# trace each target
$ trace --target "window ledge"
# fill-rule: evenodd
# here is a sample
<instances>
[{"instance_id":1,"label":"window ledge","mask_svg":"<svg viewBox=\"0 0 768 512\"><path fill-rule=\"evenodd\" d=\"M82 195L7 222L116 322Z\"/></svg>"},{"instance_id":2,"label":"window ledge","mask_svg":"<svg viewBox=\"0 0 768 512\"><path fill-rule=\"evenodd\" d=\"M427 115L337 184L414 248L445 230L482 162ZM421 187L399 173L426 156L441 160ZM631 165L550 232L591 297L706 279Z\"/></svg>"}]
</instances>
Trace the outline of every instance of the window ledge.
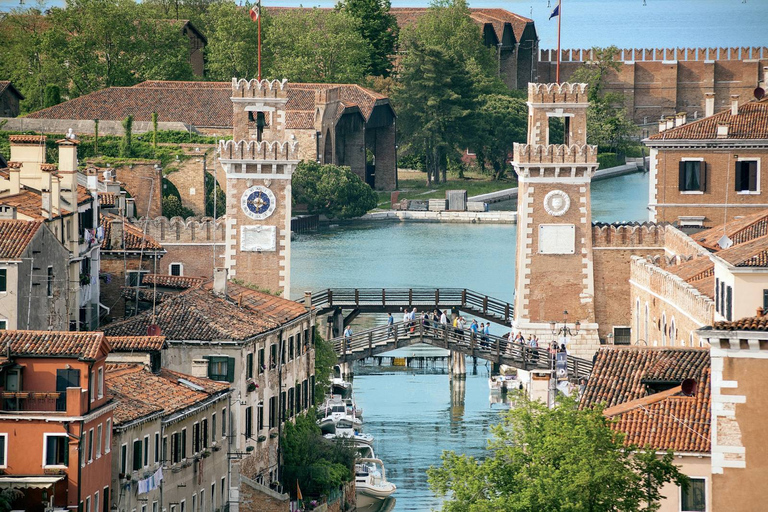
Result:
<instances>
[{"instance_id":1,"label":"window ledge","mask_svg":"<svg viewBox=\"0 0 768 512\"><path fill-rule=\"evenodd\" d=\"M758 195L761 193L758 189L758 191L737 191L737 194L740 195Z\"/></svg>"},{"instance_id":2,"label":"window ledge","mask_svg":"<svg viewBox=\"0 0 768 512\"><path fill-rule=\"evenodd\" d=\"M700 195L704 194L704 191L680 191L680 194L687 195Z\"/></svg>"}]
</instances>

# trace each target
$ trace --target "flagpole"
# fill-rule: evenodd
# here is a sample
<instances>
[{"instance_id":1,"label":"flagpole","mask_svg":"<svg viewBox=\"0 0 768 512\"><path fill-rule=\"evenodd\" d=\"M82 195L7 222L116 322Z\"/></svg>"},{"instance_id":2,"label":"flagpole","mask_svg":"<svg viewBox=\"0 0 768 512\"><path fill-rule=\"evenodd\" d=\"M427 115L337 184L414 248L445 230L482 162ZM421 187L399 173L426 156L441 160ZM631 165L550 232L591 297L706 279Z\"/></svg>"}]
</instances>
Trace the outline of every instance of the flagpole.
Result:
<instances>
[{"instance_id":1,"label":"flagpole","mask_svg":"<svg viewBox=\"0 0 768 512\"><path fill-rule=\"evenodd\" d=\"M261 51L262 47L261 36L261 0L258 0L258 8L259 14L257 23L258 25L258 80L261 81L261 74L262 70L261 63Z\"/></svg>"},{"instance_id":2,"label":"flagpole","mask_svg":"<svg viewBox=\"0 0 768 512\"><path fill-rule=\"evenodd\" d=\"M556 77L556 82L560 85L560 71L561 49L561 29L562 7L562 0L559 0L558 7L558 39L557 54Z\"/></svg>"}]
</instances>

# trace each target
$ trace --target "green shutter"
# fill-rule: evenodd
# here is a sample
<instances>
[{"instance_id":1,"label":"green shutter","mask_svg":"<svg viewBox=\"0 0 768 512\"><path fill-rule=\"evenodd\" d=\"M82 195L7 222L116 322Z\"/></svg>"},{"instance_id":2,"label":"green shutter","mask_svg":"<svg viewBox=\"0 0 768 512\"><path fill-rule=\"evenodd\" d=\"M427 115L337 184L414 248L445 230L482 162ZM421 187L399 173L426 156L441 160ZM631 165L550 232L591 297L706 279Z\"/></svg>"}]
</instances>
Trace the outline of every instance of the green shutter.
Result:
<instances>
[{"instance_id":1,"label":"green shutter","mask_svg":"<svg viewBox=\"0 0 768 512\"><path fill-rule=\"evenodd\" d=\"M679 191L683 191L687 190L686 186L687 184L686 182L685 163L684 161L680 161L679 164Z\"/></svg>"},{"instance_id":2,"label":"green shutter","mask_svg":"<svg viewBox=\"0 0 768 512\"><path fill-rule=\"evenodd\" d=\"M0 269L0 292L4 292L7 291L7 269Z\"/></svg>"},{"instance_id":3,"label":"green shutter","mask_svg":"<svg viewBox=\"0 0 768 512\"><path fill-rule=\"evenodd\" d=\"M735 191L743 191L742 174L742 162L736 162L735 167Z\"/></svg>"},{"instance_id":4,"label":"green shutter","mask_svg":"<svg viewBox=\"0 0 768 512\"><path fill-rule=\"evenodd\" d=\"M227 364L227 370L226 381L232 383L234 382L235 374L235 358L231 357L226 358Z\"/></svg>"}]
</instances>

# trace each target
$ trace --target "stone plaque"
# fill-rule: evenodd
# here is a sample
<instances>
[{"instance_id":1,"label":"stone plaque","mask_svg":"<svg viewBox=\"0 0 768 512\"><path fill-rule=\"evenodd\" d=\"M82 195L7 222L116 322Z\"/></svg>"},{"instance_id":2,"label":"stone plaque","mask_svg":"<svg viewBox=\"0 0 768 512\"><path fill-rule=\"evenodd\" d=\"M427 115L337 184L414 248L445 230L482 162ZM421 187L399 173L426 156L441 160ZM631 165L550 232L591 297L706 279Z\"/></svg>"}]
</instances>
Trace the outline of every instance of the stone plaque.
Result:
<instances>
[{"instance_id":1,"label":"stone plaque","mask_svg":"<svg viewBox=\"0 0 768 512\"><path fill-rule=\"evenodd\" d=\"M575 254L575 225L571 224L541 224L539 227L539 248L538 252L541 254Z\"/></svg>"},{"instance_id":2,"label":"stone plaque","mask_svg":"<svg viewBox=\"0 0 768 512\"><path fill-rule=\"evenodd\" d=\"M276 226L243 226L241 230L241 251L255 252L262 251L276 251Z\"/></svg>"}]
</instances>

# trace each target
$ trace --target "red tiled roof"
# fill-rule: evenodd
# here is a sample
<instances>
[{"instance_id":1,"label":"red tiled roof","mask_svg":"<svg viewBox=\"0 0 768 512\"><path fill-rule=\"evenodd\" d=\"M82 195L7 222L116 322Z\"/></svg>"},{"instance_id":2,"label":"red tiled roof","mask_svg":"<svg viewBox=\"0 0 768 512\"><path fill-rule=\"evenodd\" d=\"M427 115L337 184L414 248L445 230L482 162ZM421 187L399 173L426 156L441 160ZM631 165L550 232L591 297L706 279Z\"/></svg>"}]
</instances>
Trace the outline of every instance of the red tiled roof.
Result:
<instances>
[{"instance_id":1,"label":"red tiled roof","mask_svg":"<svg viewBox=\"0 0 768 512\"><path fill-rule=\"evenodd\" d=\"M101 345L105 342L107 351L109 350L109 344L105 341L103 333L99 332L38 331L31 331L17 330L15 331L0 331L0 352L5 354L9 352L13 355L22 356L77 357L81 359L91 360L96 359Z\"/></svg>"},{"instance_id":2,"label":"red tiled roof","mask_svg":"<svg viewBox=\"0 0 768 512\"><path fill-rule=\"evenodd\" d=\"M689 283L714 275L714 265L708 256L700 256L679 264L671 266L666 268L667 271L678 276Z\"/></svg>"},{"instance_id":3,"label":"red tiled roof","mask_svg":"<svg viewBox=\"0 0 768 512\"><path fill-rule=\"evenodd\" d=\"M160 326L162 334L169 340L201 340L205 341L226 340L244 341L279 327L282 323L299 317L307 312L303 306L295 302L237 286L231 283L228 284L228 301L211 293L212 283L207 285L191 288L172 297L167 298L156 306L154 320L151 311L105 326L104 331L108 336L141 335L145 334L149 325L154 323Z\"/></svg>"},{"instance_id":4,"label":"red tiled roof","mask_svg":"<svg viewBox=\"0 0 768 512\"><path fill-rule=\"evenodd\" d=\"M23 144L44 144L47 139L46 135L36 135L32 134L28 135L22 134L16 135L10 135L8 140L12 143Z\"/></svg>"},{"instance_id":5,"label":"red tiled roof","mask_svg":"<svg viewBox=\"0 0 768 512\"><path fill-rule=\"evenodd\" d=\"M100 205L105 208L114 208L117 203L116 198L117 200L117 194L106 192L99 192L98 194Z\"/></svg>"},{"instance_id":6,"label":"red tiled roof","mask_svg":"<svg viewBox=\"0 0 768 512\"><path fill-rule=\"evenodd\" d=\"M736 267L768 267L768 236L763 236L738 245L735 245L727 249L717 252L716 256Z\"/></svg>"},{"instance_id":7,"label":"red tiled roof","mask_svg":"<svg viewBox=\"0 0 768 512\"><path fill-rule=\"evenodd\" d=\"M225 393L229 388L228 384L193 377L162 369L159 374L154 374L140 365L120 365L114 367L110 365L105 376L105 381L110 394L114 396L117 405L114 413L115 427L131 421L137 420L152 414L162 413L168 415L195 405L215 395ZM202 388L202 391L198 390L179 382L180 377Z\"/></svg>"},{"instance_id":8,"label":"red tiled roof","mask_svg":"<svg viewBox=\"0 0 768 512\"><path fill-rule=\"evenodd\" d=\"M166 288L185 289L198 286L204 282L204 278L200 277L163 275L161 274L147 274L142 278L142 283L146 285L155 285Z\"/></svg>"},{"instance_id":9,"label":"red tiled roof","mask_svg":"<svg viewBox=\"0 0 768 512\"><path fill-rule=\"evenodd\" d=\"M47 220L42 213L42 193L23 186L18 194L0 197L0 205L12 206L20 214L34 220ZM87 188L78 185L78 205L86 204L94 200ZM61 215L70 215L73 211L62 207L60 210ZM59 218L58 214L52 218Z\"/></svg>"},{"instance_id":10,"label":"red tiled roof","mask_svg":"<svg viewBox=\"0 0 768 512\"><path fill-rule=\"evenodd\" d=\"M690 452L705 453L710 451L710 366L708 350L691 348L669 348L605 347L598 352L593 370L582 397L580 407L588 407L599 404L606 404L605 413L617 420L611 427L626 434L625 443L629 445L648 446L658 450L672 449L678 452ZM688 378L696 380L696 392L694 397L679 396L676 391L654 393L647 388L646 384L679 384Z\"/></svg>"},{"instance_id":11,"label":"red tiled roof","mask_svg":"<svg viewBox=\"0 0 768 512\"><path fill-rule=\"evenodd\" d=\"M165 336L118 336L114 337L108 336L106 338L110 345L113 352L137 352L160 351L166 347L166 340Z\"/></svg>"},{"instance_id":12,"label":"red tiled roof","mask_svg":"<svg viewBox=\"0 0 768 512\"><path fill-rule=\"evenodd\" d=\"M697 243L712 251L719 251L720 247L717 244L724 234L736 245L761 237L768 235L768 210L763 210L754 214L730 221L724 225L715 226L706 230L697 233L691 236Z\"/></svg>"},{"instance_id":13,"label":"red tiled roof","mask_svg":"<svg viewBox=\"0 0 768 512\"><path fill-rule=\"evenodd\" d=\"M30 118L59 119L97 119L120 120L131 114L136 121L150 121L152 112L158 113L161 122L185 122L196 126L227 128L232 127L231 82L161 81L146 81L131 87L111 87L29 114ZM338 87L340 91L340 99L346 103L359 106L367 120L375 106L380 103L388 103L387 97L354 84L330 84L288 83L288 100L286 106L286 123L289 128L309 129L314 127L314 90ZM313 113L312 119L307 114L308 110Z\"/></svg>"},{"instance_id":14,"label":"red tiled roof","mask_svg":"<svg viewBox=\"0 0 768 512\"><path fill-rule=\"evenodd\" d=\"M713 326L713 330L738 331L768 331L768 315L764 315L762 316L748 317L740 319L736 321L722 321L716 322Z\"/></svg>"},{"instance_id":15,"label":"red tiled roof","mask_svg":"<svg viewBox=\"0 0 768 512\"><path fill-rule=\"evenodd\" d=\"M16 259L22 256L27 247L43 224L39 221L9 220L0 220L0 259Z\"/></svg>"},{"instance_id":16,"label":"red tiled roof","mask_svg":"<svg viewBox=\"0 0 768 512\"><path fill-rule=\"evenodd\" d=\"M730 108L710 116L651 136L648 140L652 141L667 140L677 140L681 139L690 140L717 139L717 128L719 124L728 124L728 136L723 140L734 139L768 139L768 98L758 101L752 101L739 106L737 115L731 115Z\"/></svg>"},{"instance_id":17,"label":"red tiled roof","mask_svg":"<svg viewBox=\"0 0 768 512\"><path fill-rule=\"evenodd\" d=\"M154 238L149 235L144 235L143 231L136 226L127 221L123 221L123 229L125 241L125 247L121 249L120 247L112 248L110 238L112 221L118 220L118 216L108 213L102 212L101 225L104 229L104 238L101 244L101 249L105 251L119 251L124 250L131 251L150 250L163 250L163 247Z\"/></svg>"}]
</instances>

